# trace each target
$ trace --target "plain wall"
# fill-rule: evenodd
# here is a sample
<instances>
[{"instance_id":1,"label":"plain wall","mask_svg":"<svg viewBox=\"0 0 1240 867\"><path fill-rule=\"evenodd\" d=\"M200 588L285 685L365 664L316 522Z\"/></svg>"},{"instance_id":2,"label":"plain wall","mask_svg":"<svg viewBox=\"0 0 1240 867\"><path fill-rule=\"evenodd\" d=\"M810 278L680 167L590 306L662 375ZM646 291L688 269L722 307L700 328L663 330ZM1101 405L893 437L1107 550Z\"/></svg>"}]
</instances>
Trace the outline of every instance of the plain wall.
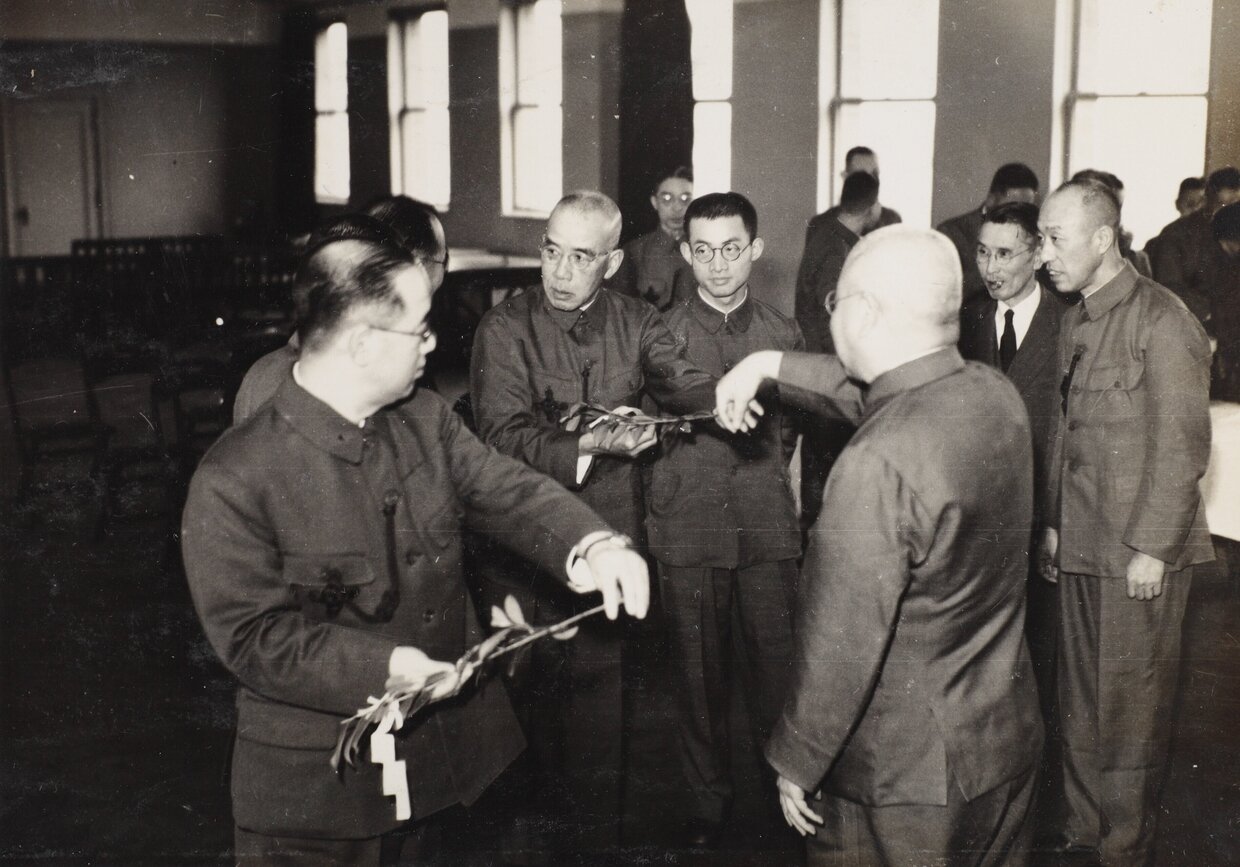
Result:
<instances>
[{"instance_id":1,"label":"plain wall","mask_svg":"<svg viewBox=\"0 0 1240 867\"><path fill-rule=\"evenodd\" d=\"M1049 0L940 0L940 36L934 166L933 224L977 207L986 196L994 171L1002 164L1013 161L1028 164L1047 188L1050 158L1055 4Z\"/></svg>"},{"instance_id":2,"label":"plain wall","mask_svg":"<svg viewBox=\"0 0 1240 867\"><path fill-rule=\"evenodd\" d=\"M1215 0L1213 8L1211 70L1211 95L1207 137L1206 165L1208 171L1227 165L1240 166L1240 50L1240 0Z\"/></svg>"},{"instance_id":3,"label":"plain wall","mask_svg":"<svg viewBox=\"0 0 1240 867\"><path fill-rule=\"evenodd\" d=\"M105 236L117 237L224 232L246 214L266 221L273 195L274 166L277 158L270 100L275 56L271 46L139 44L117 42L80 43L48 42L6 43L0 67L32 69L36 72L4 97L13 100L71 95L92 97L98 108L97 140L103 204L101 225Z\"/></svg>"},{"instance_id":4,"label":"plain wall","mask_svg":"<svg viewBox=\"0 0 1240 867\"><path fill-rule=\"evenodd\" d=\"M732 187L752 200L759 216L759 232L766 250L751 272L751 286L756 296L787 313L792 313L796 273L802 252L806 221L816 211L818 0L769 0L736 5L734 24L733 142Z\"/></svg>"}]
</instances>

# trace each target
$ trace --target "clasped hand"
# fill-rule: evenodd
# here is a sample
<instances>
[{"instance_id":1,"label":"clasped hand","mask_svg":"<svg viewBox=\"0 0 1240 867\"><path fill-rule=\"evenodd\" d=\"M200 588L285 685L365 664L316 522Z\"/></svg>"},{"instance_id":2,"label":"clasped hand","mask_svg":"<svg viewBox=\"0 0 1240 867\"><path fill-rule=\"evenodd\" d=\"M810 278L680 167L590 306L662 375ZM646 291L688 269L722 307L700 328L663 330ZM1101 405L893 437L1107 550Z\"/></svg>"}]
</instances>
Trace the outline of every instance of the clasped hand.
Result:
<instances>
[{"instance_id":1,"label":"clasped hand","mask_svg":"<svg viewBox=\"0 0 1240 867\"><path fill-rule=\"evenodd\" d=\"M594 454L604 454L634 457L655 444L657 440L655 428L651 425L643 425L629 424L619 420L605 421L600 420L590 427L579 439L579 453L583 455ZM639 413L636 408L621 406L611 411L613 415L633 415Z\"/></svg>"}]
</instances>

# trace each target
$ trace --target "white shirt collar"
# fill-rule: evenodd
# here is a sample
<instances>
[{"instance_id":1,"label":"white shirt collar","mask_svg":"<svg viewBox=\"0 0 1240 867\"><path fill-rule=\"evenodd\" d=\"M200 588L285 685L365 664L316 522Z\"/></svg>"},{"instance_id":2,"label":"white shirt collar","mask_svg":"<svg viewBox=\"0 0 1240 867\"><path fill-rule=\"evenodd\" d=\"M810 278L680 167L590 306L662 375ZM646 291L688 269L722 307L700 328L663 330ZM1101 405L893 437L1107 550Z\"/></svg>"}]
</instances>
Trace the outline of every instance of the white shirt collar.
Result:
<instances>
[{"instance_id":1,"label":"white shirt collar","mask_svg":"<svg viewBox=\"0 0 1240 867\"><path fill-rule=\"evenodd\" d=\"M747 301L748 293L747 284L741 288L741 300L734 306L728 310L723 309L709 293L699 286L697 290L700 298L708 305L726 317L732 313L734 313Z\"/></svg>"},{"instance_id":2,"label":"white shirt collar","mask_svg":"<svg viewBox=\"0 0 1240 867\"><path fill-rule=\"evenodd\" d=\"M1005 323L1005 315L1008 310L1013 310L1013 327L1018 348L1023 342L1040 302L1041 291L1039 287L1035 285L1034 291L1014 306L1010 306L1005 302L1001 301L997 303L994 317L997 340L1001 341Z\"/></svg>"}]
</instances>

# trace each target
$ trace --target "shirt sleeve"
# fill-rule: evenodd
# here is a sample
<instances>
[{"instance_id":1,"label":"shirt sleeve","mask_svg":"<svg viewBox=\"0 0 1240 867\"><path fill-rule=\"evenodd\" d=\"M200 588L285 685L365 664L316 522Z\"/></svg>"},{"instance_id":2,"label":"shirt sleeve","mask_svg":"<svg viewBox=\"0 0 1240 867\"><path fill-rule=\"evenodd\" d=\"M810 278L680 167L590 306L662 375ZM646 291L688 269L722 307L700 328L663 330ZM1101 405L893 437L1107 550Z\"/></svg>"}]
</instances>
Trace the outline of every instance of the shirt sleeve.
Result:
<instances>
[{"instance_id":1,"label":"shirt sleeve","mask_svg":"<svg viewBox=\"0 0 1240 867\"><path fill-rule=\"evenodd\" d=\"M837 418L856 425L860 420L862 412L861 389L849 379L838 356L803 352L784 352L782 358L778 379L782 396L825 416Z\"/></svg>"},{"instance_id":2,"label":"shirt sleeve","mask_svg":"<svg viewBox=\"0 0 1240 867\"><path fill-rule=\"evenodd\" d=\"M570 551L591 533L614 532L598 515L577 497L546 476L482 443L469 431L457 414L449 411L443 414L440 428L454 484L466 510L466 522L562 579L566 579Z\"/></svg>"},{"instance_id":3,"label":"shirt sleeve","mask_svg":"<svg viewBox=\"0 0 1240 867\"><path fill-rule=\"evenodd\" d=\"M647 393L665 411L677 413L689 413L713 410L715 378L696 367L687 358L684 344L678 343L663 319L652 308L644 321L641 333L641 360Z\"/></svg>"},{"instance_id":4,"label":"shirt sleeve","mask_svg":"<svg viewBox=\"0 0 1240 867\"><path fill-rule=\"evenodd\" d=\"M1210 348L1203 330L1189 312L1175 308L1150 324L1145 352L1145 468L1123 539L1126 545L1168 563L1176 562L1201 503L1199 484L1208 463L1210 446L1209 387Z\"/></svg>"},{"instance_id":5,"label":"shirt sleeve","mask_svg":"<svg viewBox=\"0 0 1240 867\"><path fill-rule=\"evenodd\" d=\"M935 522L898 471L880 456L867 449L853 447L834 465L822 516L811 530L798 605L794 667L783 712L766 747L766 759L779 774L809 792L817 790L866 708L877 683L898 618L902 600L911 578L911 564L925 559Z\"/></svg>"},{"instance_id":6,"label":"shirt sleeve","mask_svg":"<svg viewBox=\"0 0 1240 867\"><path fill-rule=\"evenodd\" d=\"M536 397L530 390L527 364L521 353L522 342L502 318L489 314L481 321L474 340L470 382L475 421L480 438L504 453L548 475L566 487L577 487L579 435L544 424L535 414Z\"/></svg>"}]
</instances>

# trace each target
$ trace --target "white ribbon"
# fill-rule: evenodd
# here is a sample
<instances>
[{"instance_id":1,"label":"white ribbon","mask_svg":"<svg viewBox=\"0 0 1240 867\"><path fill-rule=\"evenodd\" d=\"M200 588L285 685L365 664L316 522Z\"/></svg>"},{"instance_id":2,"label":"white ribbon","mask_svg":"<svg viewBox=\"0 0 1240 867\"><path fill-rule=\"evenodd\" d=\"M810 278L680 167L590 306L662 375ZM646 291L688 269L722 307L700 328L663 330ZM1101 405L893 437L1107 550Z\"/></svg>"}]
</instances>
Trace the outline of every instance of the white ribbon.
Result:
<instances>
[{"instance_id":1,"label":"white ribbon","mask_svg":"<svg viewBox=\"0 0 1240 867\"><path fill-rule=\"evenodd\" d=\"M382 790L384 795L395 797L396 817L398 821L408 820L411 816L411 803L405 761L396 759L395 750L395 740L392 732L401 728L403 721L398 702L392 702L387 705L384 714L370 738L370 748L371 762L382 766Z\"/></svg>"}]
</instances>

